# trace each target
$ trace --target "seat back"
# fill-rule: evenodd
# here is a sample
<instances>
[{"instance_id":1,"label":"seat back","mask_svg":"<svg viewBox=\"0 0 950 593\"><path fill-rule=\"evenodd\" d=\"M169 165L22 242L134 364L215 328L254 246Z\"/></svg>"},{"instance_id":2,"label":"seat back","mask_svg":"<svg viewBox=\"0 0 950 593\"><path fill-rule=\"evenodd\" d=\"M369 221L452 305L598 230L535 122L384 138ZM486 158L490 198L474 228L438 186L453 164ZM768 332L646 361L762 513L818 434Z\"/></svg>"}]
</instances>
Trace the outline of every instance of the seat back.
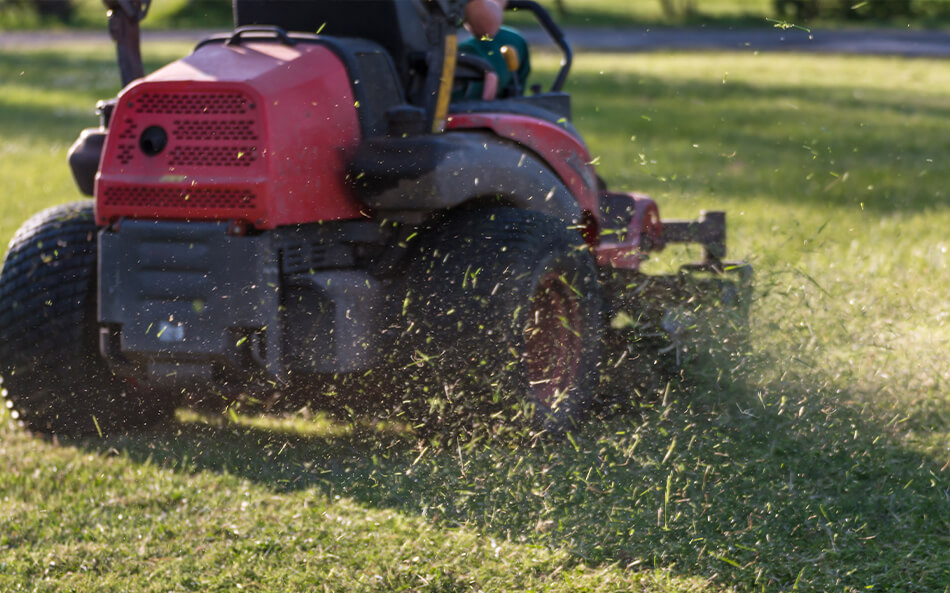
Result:
<instances>
[{"instance_id":1,"label":"seat back","mask_svg":"<svg viewBox=\"0 0 950 593\"><path fill-rule=\"evenodd\" d=\"M390 53L404 84L408 87L413 71L414 61L423 60L430 49L426 28L429 13L423 5L423 0L233 0L235 26L258 25L273 25L288 30L340 37L368 39L379 44Z\"/></svg>"}]
</instances>

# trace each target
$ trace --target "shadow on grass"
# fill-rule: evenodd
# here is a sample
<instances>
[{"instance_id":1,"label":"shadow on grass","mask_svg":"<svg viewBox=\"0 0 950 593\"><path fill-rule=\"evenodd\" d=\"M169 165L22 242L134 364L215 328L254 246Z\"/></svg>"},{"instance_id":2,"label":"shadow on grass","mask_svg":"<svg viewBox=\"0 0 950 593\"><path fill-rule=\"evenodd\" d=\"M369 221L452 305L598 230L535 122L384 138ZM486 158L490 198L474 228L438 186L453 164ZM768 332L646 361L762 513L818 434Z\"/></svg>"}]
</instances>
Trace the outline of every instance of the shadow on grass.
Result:
<instances>
[{"instance_id":1,"label":"shadow on grass","mask_svg":"<svg viewBox=\"0 0 950 593\"><path fill-rule=\"evenodd\" d=\"M0 71L3 75L4 84L11 84L24 87L33 87L38 91L60 89L71 92L115 92L119 87L119 75L113 51L109 50L83 49L76 51L66 47L57 50L47 49L32 51L18 51L7 53L0 53Z\"/></svg>"},{"instance_id":2,"label":"shadow on grass","mask_svg":"<svg viewBox=\"0 0 950 593\"><path fill-rule=\"evenodd\" d=\"M83 128L98 125L94 107L98 100L114 97L120 91L120 80L113 52L91 51L72 52L65 48L57 51L52 50L0 53L0 79L3 83L0 89L0 136L8 141L17 138L30 138L34 140L50 142L72 142ZM163 65L163 61L149 58L146 62L146 70L151 71Z\"/></svg>"},{"instance_id":3,"label":"shadow on grass","mask_svg":"<svg viewBox=\"0 0 950 593\"><path fill-rule=\"evenodd\" d=\"M95 127L98 122L91 104L87 110L71 109L51 110L45 107L20 103L10 104L0 99L0 137L7 143L30 143L69 144L78 137L81 130L88 127ZM65 161L53 161L51 165L63 167L64 169L68 166Z\"/></svg>"},{"instance_id":4,"label":"shadow on grass","mask_svg":"<svg viewBox=\"0 0 950 593\"><path fill-rule=\"evenodd\" d=\"M950 133L950 108L938 97L929 99L844 83L840 86L756 84L755 80L724 79L722 73L699 74L697 79L675 82L654 75L606 72L573 74L571 87L575 92L575 124L587 137L593 154L601 157L603 174L617 187L659 193L674 190L688 195L706 193L743 199L774 195L779 202L789 195L820 205L859 207L880 213L917 211L946 207L945 180L939 169L941 139ZM598 153L598 142L619 137L631 138L625 143L612 142L612 152Z\"/></svg>"},{"instance_id":5,"label":"shadow on grass","mask_svg":"<svg viewBox=\"0 0 950 593\"><path fill-rule=\"evenodd\" d=\"M655 29L667 27L700 26L711 28L733 28L761 26L768 15L752 13L742 13L713 15L696 12L667 19L658 13L654 18L634 10L620 11L612 11L572 7L569 4L567 13L563 15L554 10L550 11L556 22L563 27L599 27L645 29ZM506 23L516 27L537 24L536 20L530 14L520 15L508 13Z\"/></svg>"},{"instance_id":6,"label":"shadow on grass","mask_svg":"<svg viewBox=\"0 0 950 593\"><path fill-rule=\"evenodd\" d=\"M927 456L912 452L849 406L847 392L792 382L761 387L755 395L745 388L681 391L625 414L600 417L564 441L449 437L438 443L376 428L312 434L279 424L270 429L220 421L179 423L165 432L81 444L99 453L116 448L137 463L151 463L188 473L208 471L240 475L278 491L312 489L329 497L344 496L366 505L427 517L445 526L465 525L500 538L569 549L578 561L590 565L615 564L633 571L659 566L740 588L855 590L863 587L939 591L950 579L950 474Z\"/></svg>"},{"instance_id":7,"label":"shadow on grass","mask_svg":"<svg viewBox=\"0 0 950 593\"><path fill-rule=\"evenodd\" d=\"M676 27L739 28L792 21L786 24L805 27L842 28L864 27L905 29L909 28L935 29L945 26L950 20L950 12L939 3L919 3L911 14L875 17L870 14L841 13L830 8L834 3L828 2L826 11L817 18L806 20L790 15L783 15L774 10L772 3L756 7L738 2L731 7L732 11L715 14L705 14L703 9L708 7L703 3L686 3L690 9L668 17L659 12L653 12L635 3L617 3L617 9L607 10L588 7L583 1L565 2L567 10L565 15L556 10L551 1L547 3L550 13L561 26L578 26L650 28ZM518 25L535 22L528 16L506 16L508 20ZM867 4L857 6L867 9Z\"/></svg>"}]
</instances>

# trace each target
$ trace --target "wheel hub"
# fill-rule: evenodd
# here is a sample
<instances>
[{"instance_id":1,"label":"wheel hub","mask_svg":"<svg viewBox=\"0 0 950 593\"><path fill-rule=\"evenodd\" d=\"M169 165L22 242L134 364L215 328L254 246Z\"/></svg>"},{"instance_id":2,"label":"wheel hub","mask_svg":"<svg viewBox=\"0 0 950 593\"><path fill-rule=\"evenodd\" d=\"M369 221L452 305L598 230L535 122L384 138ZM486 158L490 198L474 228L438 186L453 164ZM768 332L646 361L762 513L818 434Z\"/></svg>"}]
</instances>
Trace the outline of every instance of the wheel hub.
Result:
<instances>
[{"instance_id":1,"label":"wheel hub","mask_svg":"<svg viewBox=\"0 0 950 593\"><path fill-rule=\"evenodd\" d=\"M525 362L528 373L528 378L535 402L549 409L555 408L566 393L576 382L581 361L583 344L581 333L581 309L578 297L562 276L550 272L540 282L531 303L530 316L525 331Z\"/></svg>"}]
</instances>

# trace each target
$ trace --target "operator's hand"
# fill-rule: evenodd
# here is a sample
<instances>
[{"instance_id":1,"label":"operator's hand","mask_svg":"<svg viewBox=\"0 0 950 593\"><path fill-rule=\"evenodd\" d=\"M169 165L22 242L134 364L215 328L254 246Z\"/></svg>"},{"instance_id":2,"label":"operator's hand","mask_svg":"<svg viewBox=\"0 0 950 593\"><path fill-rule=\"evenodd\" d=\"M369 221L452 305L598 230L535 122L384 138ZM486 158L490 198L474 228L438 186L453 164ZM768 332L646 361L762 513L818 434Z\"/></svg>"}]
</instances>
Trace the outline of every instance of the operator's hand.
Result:
<instances>
[{"instance_id":1,"label":"operator's hand","mask_svg":"<svg viewBox=\"0 0 950 593\"><path fill-rule=\"evenodd\" d=\"M497 34L503 22L503 12L508 0L472 0L465 6L465 24L473 36L479 39L485 37L493 38Z\"/></svg>"}]
</instances>

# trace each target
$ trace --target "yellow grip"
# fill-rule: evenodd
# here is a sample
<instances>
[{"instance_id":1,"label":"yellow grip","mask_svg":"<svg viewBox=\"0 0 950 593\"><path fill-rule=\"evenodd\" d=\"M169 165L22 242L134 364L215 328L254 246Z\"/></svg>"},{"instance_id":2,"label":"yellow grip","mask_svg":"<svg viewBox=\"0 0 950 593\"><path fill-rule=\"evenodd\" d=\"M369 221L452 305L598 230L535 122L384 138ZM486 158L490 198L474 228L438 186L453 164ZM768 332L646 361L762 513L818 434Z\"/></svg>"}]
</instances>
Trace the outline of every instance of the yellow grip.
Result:
<instances>
[{"instance_id":1,"label":"yellow grip","mask_svg":"<svg viewBox=\"0 0 950 593\"><path fill-rule=\"evenodd\" d=\"M515 72L519 70L520 66L520 58L517 49L511 45L505 45L500 50L502 55L505 60L507 67L510 72Z\"/></svg>"},{"instance_id":2,"label":"yellow grip","mask_svg":"<svg viewBox=\"0 0 950 593\"><path fill-rule=\"evenodd\" d=\"M435 109L432 133L440 133L445 130L447 115L452 92L452 88L457 59L458 43L457 34L448 34L445 40L445 50L443 66Z\"/></svg>"}]
</instances>

